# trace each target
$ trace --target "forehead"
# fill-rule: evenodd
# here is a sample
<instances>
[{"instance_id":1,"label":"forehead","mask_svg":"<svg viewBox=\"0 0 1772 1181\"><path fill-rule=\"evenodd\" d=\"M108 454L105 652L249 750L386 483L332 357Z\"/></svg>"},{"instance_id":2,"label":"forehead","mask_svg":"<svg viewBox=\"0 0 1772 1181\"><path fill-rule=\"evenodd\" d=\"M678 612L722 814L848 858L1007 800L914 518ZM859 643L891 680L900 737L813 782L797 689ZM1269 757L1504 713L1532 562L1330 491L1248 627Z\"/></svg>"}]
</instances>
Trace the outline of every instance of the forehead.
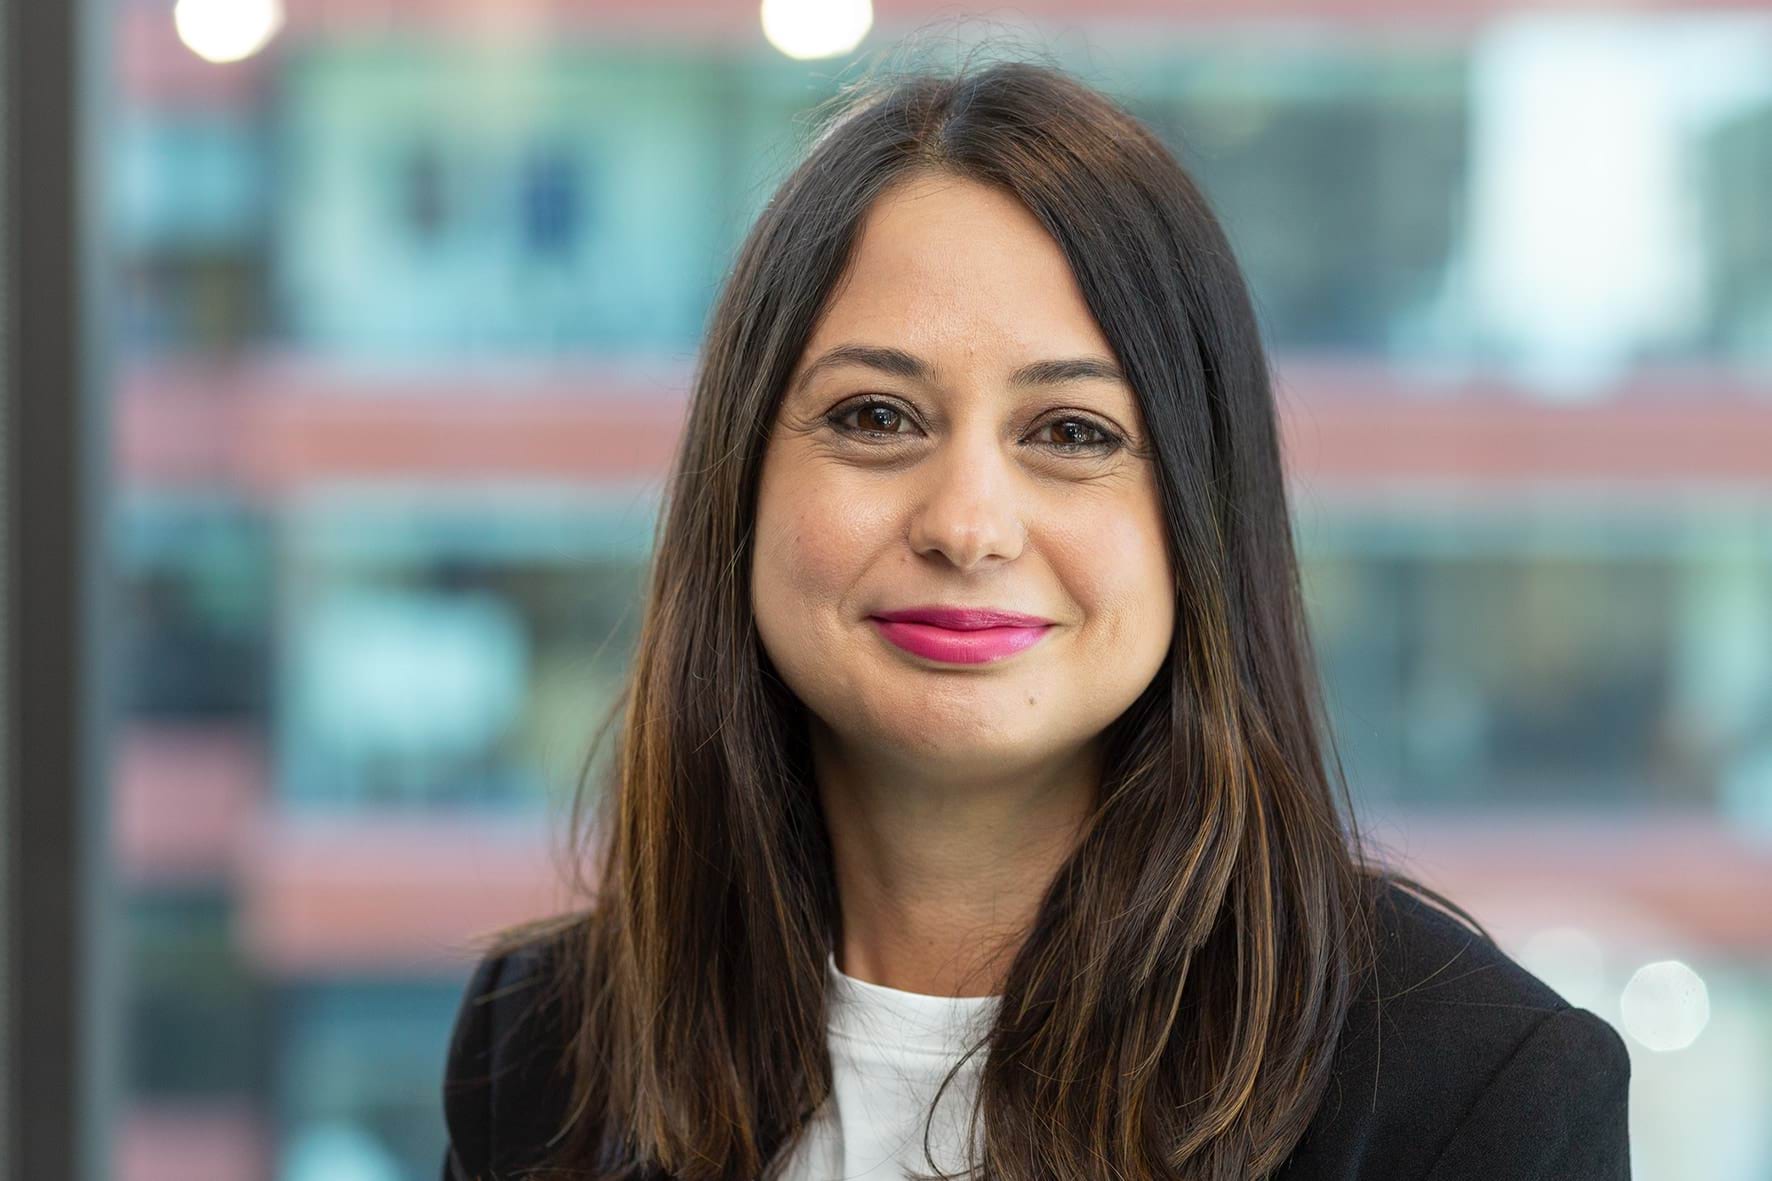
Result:
<instances>
[{"instance_id":1,"label":"forehead","mask_svg":"<svg viewBox=\"0 0 1772 1181\"><path fill-rule=\"evenodd\" d=\"M1072 353L1113 354L1057 244L1020 200L1002 189L950 176L916 175L883 192L866 215L847 271L814 332L805 356L812 357L833 344L859 339L897 346L933 358L939 368L1009 368L1039 357Z\"/></svg>"}]
</instances>

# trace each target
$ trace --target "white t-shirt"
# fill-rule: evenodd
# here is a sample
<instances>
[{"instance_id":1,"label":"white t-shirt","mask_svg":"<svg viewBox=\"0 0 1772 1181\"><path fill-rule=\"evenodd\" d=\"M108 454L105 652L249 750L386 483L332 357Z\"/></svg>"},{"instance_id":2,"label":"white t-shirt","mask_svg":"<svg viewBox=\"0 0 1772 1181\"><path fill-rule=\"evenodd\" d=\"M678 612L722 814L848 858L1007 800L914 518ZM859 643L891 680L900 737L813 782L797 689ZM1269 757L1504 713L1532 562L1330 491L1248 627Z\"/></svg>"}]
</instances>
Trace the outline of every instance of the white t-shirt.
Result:
<instances>
[{"instance_id":1,"label":"white t-shirt","mask_svg":"<svg viewBox=\"0 0 1772 1181\"><path fill-rule=\"evenodd\" d=\"M833 1073L832 1092L814 1114L794 1153L765 1175L783 1181L900 1181L908 1172L928 1169L923 1154L923 1123L942 1080L968 1046L987 1032L1000 997L943 997L907 992L855 979L839 971L833 955L826 958L830 989L828 1043ZM981 1049L968 1060L944 1093L929 1132L929 1146L940 1168L952 1172L964 1166L963 1140L985 1051Z\"/></svg>"}]
</instances>

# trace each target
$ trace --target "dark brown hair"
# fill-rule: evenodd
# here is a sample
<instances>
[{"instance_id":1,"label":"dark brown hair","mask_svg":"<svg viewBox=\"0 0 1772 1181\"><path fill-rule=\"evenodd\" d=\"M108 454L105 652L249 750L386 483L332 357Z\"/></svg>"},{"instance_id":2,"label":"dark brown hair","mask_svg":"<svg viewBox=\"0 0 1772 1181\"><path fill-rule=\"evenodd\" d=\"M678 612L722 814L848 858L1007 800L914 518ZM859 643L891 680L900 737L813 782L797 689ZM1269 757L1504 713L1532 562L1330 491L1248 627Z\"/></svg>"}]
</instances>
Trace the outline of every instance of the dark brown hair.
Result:
<instances>
[{"instance_id":1,"label":"dark brown hair","mask_svg":"<svg viewBox=\"0 0 1772 1181\"><path fill-rule=\"evenodd\" d=\"M1245 282L1221 227L1193 180L1145 126L1101 93L1049 64L1003 61L945 71L912 70L847 92L751 227L714 307L660 515L638 644L617 710L614 753L602 782L587 774L569 825L588 906L544 926L566 948L551 984L570 1021L568 1120L540 1177L756 1179L829 1090L824 968L838 920L831 851L809 769L804 708L776 675L754 628L748 578L759 469L783 388L851 254L864 213L891 183L931 170L995 186L1020 199L1057 242L1138 397L1153 448L1176 577L1174 640L1161 672L1109 729L1100 804L1048 889L1008 971L978 1086L979 1175L997 1181L1188 1178L1246 1181L1268 1175L1289 1156L1325 1093L1338 1034L1374 956L1374 899L1386 879L1447 900L1368 861L1321 704L1296 565L1269 368ZM506 946L539 936L540 924L509 933Z\"/></svg>"}]
</instances>

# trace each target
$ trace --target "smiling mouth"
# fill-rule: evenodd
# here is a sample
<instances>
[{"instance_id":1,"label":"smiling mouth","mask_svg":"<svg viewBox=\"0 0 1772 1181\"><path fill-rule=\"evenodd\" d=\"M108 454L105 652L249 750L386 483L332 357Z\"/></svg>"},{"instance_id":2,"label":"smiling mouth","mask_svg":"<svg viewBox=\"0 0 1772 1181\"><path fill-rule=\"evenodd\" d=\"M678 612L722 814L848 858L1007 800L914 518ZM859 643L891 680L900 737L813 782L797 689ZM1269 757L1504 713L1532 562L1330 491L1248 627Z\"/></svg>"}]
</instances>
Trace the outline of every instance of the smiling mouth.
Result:
<instances>
[{"instance_id":1,"label":"smiling mouth","mask_svg":"<svg viewBox=\"0 0 1772 1181\"><path fill-rule=\"evenodd\" d=\"M897 620L874 616L869 620L882 637L902 650L926 659L955 664L982 664L1004 659L1037 645L1055 625L1051 624L948 627L922 621Z\"/></svg>"}]
</instances>

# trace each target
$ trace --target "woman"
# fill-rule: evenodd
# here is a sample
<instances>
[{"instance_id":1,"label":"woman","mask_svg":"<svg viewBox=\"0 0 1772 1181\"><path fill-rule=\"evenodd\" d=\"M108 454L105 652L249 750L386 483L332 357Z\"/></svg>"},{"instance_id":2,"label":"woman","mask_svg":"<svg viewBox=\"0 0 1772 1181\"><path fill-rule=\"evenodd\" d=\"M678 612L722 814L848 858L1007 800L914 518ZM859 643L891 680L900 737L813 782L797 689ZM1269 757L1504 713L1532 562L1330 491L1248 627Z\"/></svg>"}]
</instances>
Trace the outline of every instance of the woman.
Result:
<instances>
[{"instance_id":1,"label":"woman","mask_svg":"<svg viewBox=\"0 0 1772 1181\"><path fill-rule=\"evenodd\" d=\"M1267 364L1242 276L1201 193L1146 128L1098 93L1047 66L1012 62L899 79L846 101L752 227L715 308L659 525L647 606L600 815L574 806L591 900L581 912L510 933L482 958L457 1019L444 1087L449 1178L817 1179L964 1170L1000 1181L1100 1178L1626 1178L1628 1053L1611 1027L1529 975L1447 899L1366 862L1323 721L1300 599Z\"/></svg>"}]
</instances>

